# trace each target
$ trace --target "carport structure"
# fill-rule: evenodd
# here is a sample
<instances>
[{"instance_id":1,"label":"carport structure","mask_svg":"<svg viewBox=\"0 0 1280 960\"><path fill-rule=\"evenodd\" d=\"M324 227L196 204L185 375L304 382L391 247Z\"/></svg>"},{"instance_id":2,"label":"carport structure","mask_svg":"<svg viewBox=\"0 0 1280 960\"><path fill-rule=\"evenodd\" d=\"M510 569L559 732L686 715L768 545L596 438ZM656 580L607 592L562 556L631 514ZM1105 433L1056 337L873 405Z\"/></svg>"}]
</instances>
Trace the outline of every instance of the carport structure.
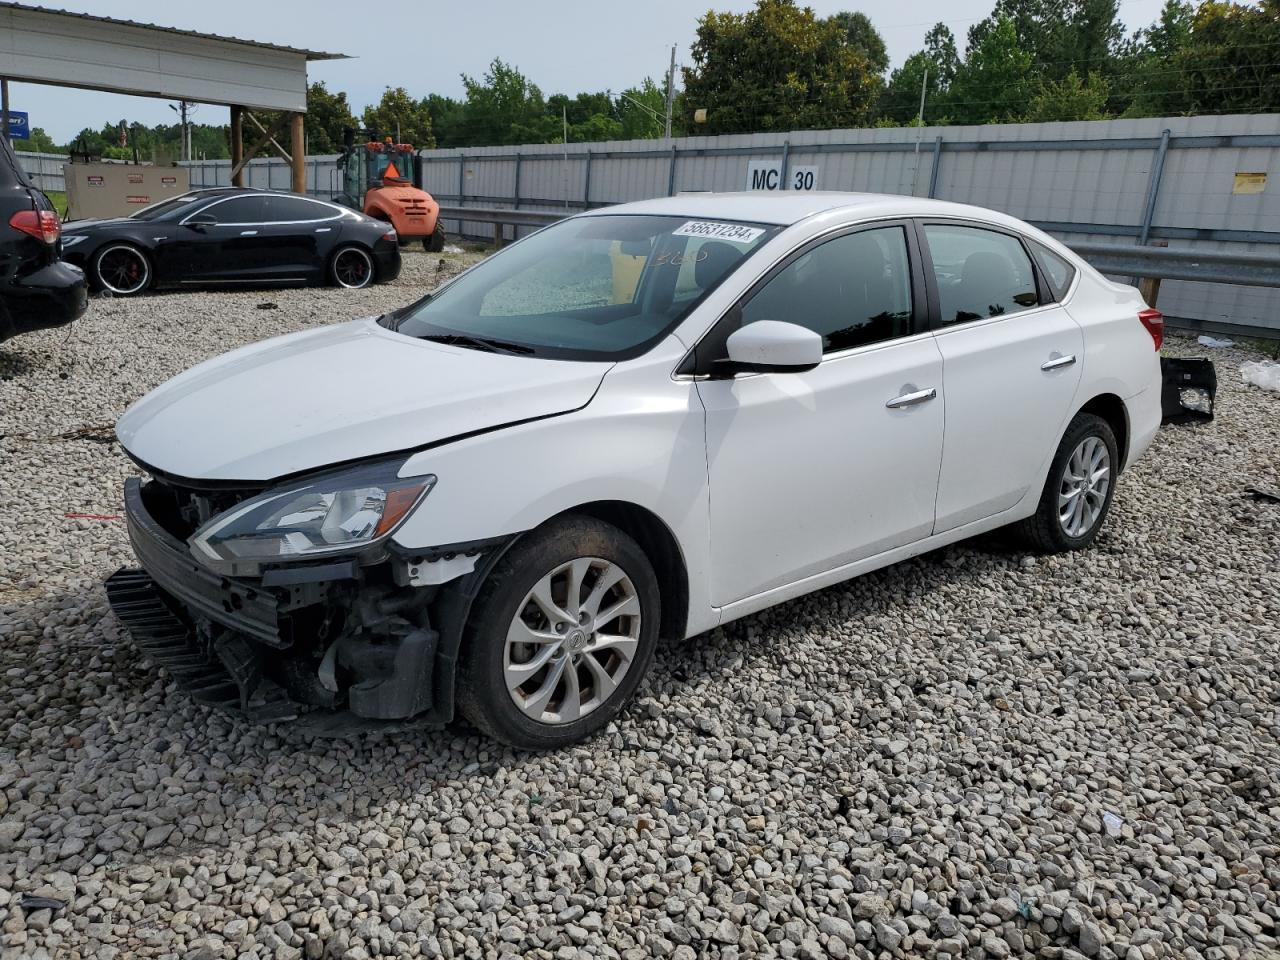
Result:
<instances>
[{"instance_id":1,"label":"carport structure","mask_svg":"<svg viewBox=\"0 0 1280 960\"><path fill-rule=\"evenodd\" d=\"M242 187L244 166L261 151L270 146L291 164L293 191L306 191L304 132L308 62L343 58L347 56L35 6L0 0L0 73L3 79L228 106L230 110L232 182ZM0 131L7 130L7 82L1 108ZM286 126L290 131L290 150L281 145ZM249 149L245 149L245 120L251 125ZM255 115L255 110L276 114L264 120Z\"/></svg>"}]
</instances>

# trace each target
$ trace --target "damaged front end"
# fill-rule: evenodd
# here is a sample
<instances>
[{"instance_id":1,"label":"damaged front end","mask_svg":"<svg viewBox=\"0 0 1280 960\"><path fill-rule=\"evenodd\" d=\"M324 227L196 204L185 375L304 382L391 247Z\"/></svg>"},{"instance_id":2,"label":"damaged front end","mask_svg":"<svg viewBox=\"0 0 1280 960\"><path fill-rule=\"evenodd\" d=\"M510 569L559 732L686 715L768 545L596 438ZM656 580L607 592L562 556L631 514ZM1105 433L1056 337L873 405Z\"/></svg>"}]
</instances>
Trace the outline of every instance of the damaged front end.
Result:
<instances>
[{"instance_id":1,"label":"damaged front end","mask_svg":"<svg viewBox=\"0 0 1280 960\"><path fill-rule=\"evenodd\" d=\"M197 559L188 543L220 518L246 513L271 498L264 489L199 490L155 478L145 483L131 478L124 487L128 532L142 569L121 569L106 584L110 605L140 645L199 701L236 709L257 721L289 720L305 715L317 729L335 731L362 721L416 721L446 724L452 715L452 663L465 605L445 596L470 581L487 545L430 557L401 556L383 546L346 555L331 554L279 564L252 554L253 544L220 571L207 559ZM291 502L290 523L306 512Z\"/></svg>"}]
</instances>

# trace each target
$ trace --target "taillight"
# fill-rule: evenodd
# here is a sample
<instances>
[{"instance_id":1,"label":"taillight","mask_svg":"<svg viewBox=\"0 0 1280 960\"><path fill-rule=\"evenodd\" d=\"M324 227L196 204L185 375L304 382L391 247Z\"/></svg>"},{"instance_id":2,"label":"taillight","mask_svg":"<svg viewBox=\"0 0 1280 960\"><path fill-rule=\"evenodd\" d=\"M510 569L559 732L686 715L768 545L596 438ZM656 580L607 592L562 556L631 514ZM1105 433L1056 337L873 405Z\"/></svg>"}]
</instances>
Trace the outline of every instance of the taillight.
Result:
<instances>
[{"instance_id":1,"label":"taillight","mask_svg":"<svg viewBox=\"0 0 1280 960\"><path fill-rule=\"evenodd\" d=\"M382 240L393 241L397 241L398 237L397 233L394 229L390 229L382 235Z\"/></svg>"},{"instance_id":2,"label":"taillight","mask_svg":"<svg viewBox=\"0 0 1280 960\"><path fill-rule=\"evenodd\" d=\"M1159 310L1152 308L1146 308L1138 312L1138 318L1152 338L1155 350L1159 350L1162 344L1164 328L1163 314Z\"/></svg>"},{"instance_id":3,"label":"taillight","mask_svg":"<svg viewBox=\"0 0 1280 960\"><path fill-rule=\"evenodd\" d=\"M56 243L60 233L60 222L56 213L51 211L26 210L15 213L9 220L10 226L39 240L50 245Z\"/></svg>"}]
</instances>

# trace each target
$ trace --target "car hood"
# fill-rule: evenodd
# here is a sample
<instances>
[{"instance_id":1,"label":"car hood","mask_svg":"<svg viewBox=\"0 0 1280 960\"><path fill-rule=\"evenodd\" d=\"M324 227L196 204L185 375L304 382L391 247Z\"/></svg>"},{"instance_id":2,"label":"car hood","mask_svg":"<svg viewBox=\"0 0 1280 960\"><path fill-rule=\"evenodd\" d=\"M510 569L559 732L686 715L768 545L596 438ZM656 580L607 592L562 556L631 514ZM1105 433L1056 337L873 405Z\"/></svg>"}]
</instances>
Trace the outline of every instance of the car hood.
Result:
<instances>
[{"instance_id":1,"label":"car hood","mask_svg":"<svg viewBox=\"0 0 1280 960\"><path fill-rule=\"evenodd\" d=\"M587 405L611 364L551 360L478 351L409 338L385 329L370 318L276 338L230 352L190 369L140 399L117 422L117 435L129 454L145 465L180 478L221 481L265 481L350 460L408 450L521 421L573 411Z\"/></svg>"}]
</instances>

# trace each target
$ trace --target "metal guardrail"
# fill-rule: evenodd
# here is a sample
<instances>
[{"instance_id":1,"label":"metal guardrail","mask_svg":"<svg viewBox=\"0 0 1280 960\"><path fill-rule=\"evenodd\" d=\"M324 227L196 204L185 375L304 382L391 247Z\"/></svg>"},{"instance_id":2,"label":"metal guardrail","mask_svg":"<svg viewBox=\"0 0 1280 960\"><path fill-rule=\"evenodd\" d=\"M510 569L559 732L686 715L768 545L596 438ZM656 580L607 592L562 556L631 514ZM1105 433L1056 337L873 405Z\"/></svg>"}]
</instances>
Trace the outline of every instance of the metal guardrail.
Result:
<instances>
[{"instance_id":1,"label":"metal guardrail","mask_svg":"<svg viewBox=\"0 0 1280 960\"><path fill-rule=\"evenodd\" d=\"M1173 249L1163 246L1131 246L1078 240L1066 244L1102 273L1140 278L1139 286L1148 303L1155 305L1161 280L1171 280L1280 288L1280 252L1240 252L1217 250ZM442 206L440 212L443 218L495 224L495 244L503 245L503 225L544 226L573 214L547 211L518 210L507 208ZM1274 328L1169 317L1170 325L1205 331L1280 339L1280 318Z\"/></svg>"}]
</instances>

